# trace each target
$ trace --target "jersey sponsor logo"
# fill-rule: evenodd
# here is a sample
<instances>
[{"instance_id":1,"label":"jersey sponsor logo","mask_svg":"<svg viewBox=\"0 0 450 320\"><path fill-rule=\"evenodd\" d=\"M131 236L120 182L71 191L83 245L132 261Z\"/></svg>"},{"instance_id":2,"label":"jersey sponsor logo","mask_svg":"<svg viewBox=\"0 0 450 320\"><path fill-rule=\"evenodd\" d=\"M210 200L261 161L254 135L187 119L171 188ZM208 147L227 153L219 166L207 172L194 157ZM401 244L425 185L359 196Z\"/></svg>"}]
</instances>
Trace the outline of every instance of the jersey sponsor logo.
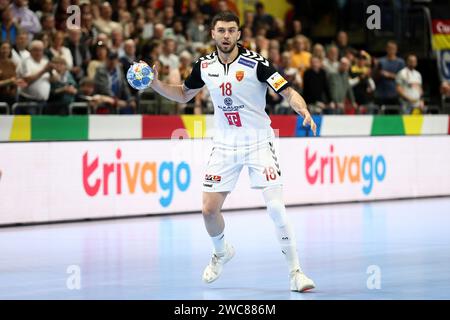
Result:
<instances>
[{"instance_id":1,"label":"jersey sponsor logo","mask_svg":"<svg viewBox=\"0 0 450 320\"><path fill-rule=\"evenodd\" d=\"M245 59L241 57L238 61L238 63L246 66L252 68L256 65L256 62Z\"/></svg>"},{"instance_id":2,"label":"jersey sponsor logo","mask_svg":"<svg viewBox=\"0 0 450 320\"><path fill-rule=\"evenodd\" d=\"M224 99L224 104L228 107L232 106L233 104L233 100L231 98L227 97Z\"/></svg>"},{"instance_id":3,"label":"jersey sponsor logo","mask_svg":"<svg viewBox=\"0 0 450 320\"><path fill-rule=\"evenodd\" d=\"M226 117L230 126L235 125L233 126L240 127L242 126L239 114L239 112L224 112L224 114Z\"/></svg>"},{"instance_id":4,"label":"jersey sponsor logo","mask_svg":"<svg viewBox=\"0 0 450 320\"><path fill-rule=\"evenodd\" d=\"M206 174L205 177L205 181L208 182L213 183L217 183L221 182L221 176L216 175Z\"/></svg>"},{"instance_id":5,"label":"jersey sponsor logo","mask_svg":"<svg viewBox=\"0 0 450 320\"><path fill-rule=\"evenodd\" d=\"M225 112L226 111L238 111L238 110L243 108L245 107L244 105L232 106L233 105L227 106L222 106L218 105L220 106L216 106L220 109Z\"/></svg>"},{"instance_id":6,"label":"jersey sponsor logo","mask_svg":"<svg viewBox=\"0 0 450 320\"><path fill-rule=\"evenodd\" d=\"M277 71L276 73L269 77L268 82L275 91L276 91L280 88L287 83L287 80L282 77Z\"/></svg>"},{"instance_id":7,"label":"jersey sponsor logo","mask_svg":"<svg viewBox=\"0 0 450 320\"><path fill-rule=\"evenodd\" d=\"M236 71L236 78L238 81L242 81L244 77L244 71L240 70L238 71Z\"/></svg>"},{"instance_id":8,"label":"jersey sponsor logo","mask_svg":"<svg viewBox=\"0 0 450 320\"><path fill-rule=\"evenodd\" d=\"M201 66L203 67L201 68L207 68L209 64L209 63L205 61L206 62L202 62Z\"/></svg>"},{"instance_id":9,"label":"jersey sponsor logo","mask_svg":"<svg viewBox=\"0 0 450 320\"><path fill-rule=\"evenodd\" d=\"M217 74L214 74L208 73L208 76L211 77L219 77L219 76L218 72Z\"/></svg>"}]
</instances>

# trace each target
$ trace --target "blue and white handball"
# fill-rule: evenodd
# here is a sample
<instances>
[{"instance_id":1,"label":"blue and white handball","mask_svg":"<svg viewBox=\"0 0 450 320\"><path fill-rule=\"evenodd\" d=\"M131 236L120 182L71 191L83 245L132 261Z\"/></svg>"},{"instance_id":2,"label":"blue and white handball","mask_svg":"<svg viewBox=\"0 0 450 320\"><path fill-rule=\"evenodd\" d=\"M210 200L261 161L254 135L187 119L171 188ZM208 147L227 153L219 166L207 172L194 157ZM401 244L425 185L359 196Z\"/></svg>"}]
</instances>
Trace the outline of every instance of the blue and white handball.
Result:
<instances>
[{"instance_id":1,"label":"blue and white handball","mask_svg":"<svg viewBox=\"0 0 450 320\"><path fill-rule=\"evenodd\" d=\"M135 62L128 70L126 75L128 83L136 90L143 90L149 87L154 78L154 72L152 68L147 64L143 62L138 62L140 63Z\"/></svg>"}]
</instances>

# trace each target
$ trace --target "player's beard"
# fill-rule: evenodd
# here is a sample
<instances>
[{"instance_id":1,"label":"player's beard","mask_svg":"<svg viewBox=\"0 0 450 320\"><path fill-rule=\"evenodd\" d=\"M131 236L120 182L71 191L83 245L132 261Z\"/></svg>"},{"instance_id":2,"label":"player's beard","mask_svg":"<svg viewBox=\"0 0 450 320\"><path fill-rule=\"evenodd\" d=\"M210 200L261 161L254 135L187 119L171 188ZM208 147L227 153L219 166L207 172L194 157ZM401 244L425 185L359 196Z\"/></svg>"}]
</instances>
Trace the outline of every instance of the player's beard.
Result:
<instances>
[{"instance_id":1,"label":"player's beard","mask_svg":"<svg viewBox=\"0 0 450 320\"><path fill-rule=\"evenodd\" d=\"M229 49L224 49L221 44L217 43L217 46L219 50L223 53L227 54L231 53L234 49L236 45L236 41L235 43L229 45Z\"/></svg>"}]
</instances>

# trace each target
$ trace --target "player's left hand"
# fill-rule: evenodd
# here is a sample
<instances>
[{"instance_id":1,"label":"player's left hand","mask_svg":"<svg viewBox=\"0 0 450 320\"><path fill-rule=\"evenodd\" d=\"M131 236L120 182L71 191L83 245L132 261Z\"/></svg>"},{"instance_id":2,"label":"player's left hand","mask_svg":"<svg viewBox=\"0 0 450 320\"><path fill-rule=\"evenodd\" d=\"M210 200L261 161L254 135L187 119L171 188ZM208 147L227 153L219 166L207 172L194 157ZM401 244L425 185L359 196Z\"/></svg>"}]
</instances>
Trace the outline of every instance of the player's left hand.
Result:
<instances>
[{"instance_id":1,"label":"player's left hand","mask_svg":"<svg viewBox=\"0 0 450 320\"><path fill-rule=\"evenodd\" d=\"M317 127L314 121L309 113L307 113L304 118L303 125L304 126L310 125L311 129L313 132L314 136L316 136L316 133Z\"/></svg>"}]
</instances>

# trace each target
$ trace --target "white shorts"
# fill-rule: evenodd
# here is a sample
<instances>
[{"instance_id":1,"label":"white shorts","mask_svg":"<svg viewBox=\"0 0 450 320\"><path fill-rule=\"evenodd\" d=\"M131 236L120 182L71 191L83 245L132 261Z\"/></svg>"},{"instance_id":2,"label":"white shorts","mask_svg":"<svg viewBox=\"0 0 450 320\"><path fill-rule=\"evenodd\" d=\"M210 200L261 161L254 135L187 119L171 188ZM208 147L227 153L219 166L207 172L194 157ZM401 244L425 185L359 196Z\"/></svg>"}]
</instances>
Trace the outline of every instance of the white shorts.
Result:
<instances>
[{"instance_id":1,"label":"white shorts","mask_svg":"<svg viewBox=\"0 0 450 320\"><path fill-rule=\"evenodd\" d=\"M213 147L207 166L203 182L203 192L229 192L233 190L239 177L240 172L244 166L247 166L252 188L264 188L269 186L282 185L281 176L281 171L278 160L278 156L275 150L273 142L266 142L256 147L250 148L227 149L216 146Z\"/></svg>"}]
</instances>

